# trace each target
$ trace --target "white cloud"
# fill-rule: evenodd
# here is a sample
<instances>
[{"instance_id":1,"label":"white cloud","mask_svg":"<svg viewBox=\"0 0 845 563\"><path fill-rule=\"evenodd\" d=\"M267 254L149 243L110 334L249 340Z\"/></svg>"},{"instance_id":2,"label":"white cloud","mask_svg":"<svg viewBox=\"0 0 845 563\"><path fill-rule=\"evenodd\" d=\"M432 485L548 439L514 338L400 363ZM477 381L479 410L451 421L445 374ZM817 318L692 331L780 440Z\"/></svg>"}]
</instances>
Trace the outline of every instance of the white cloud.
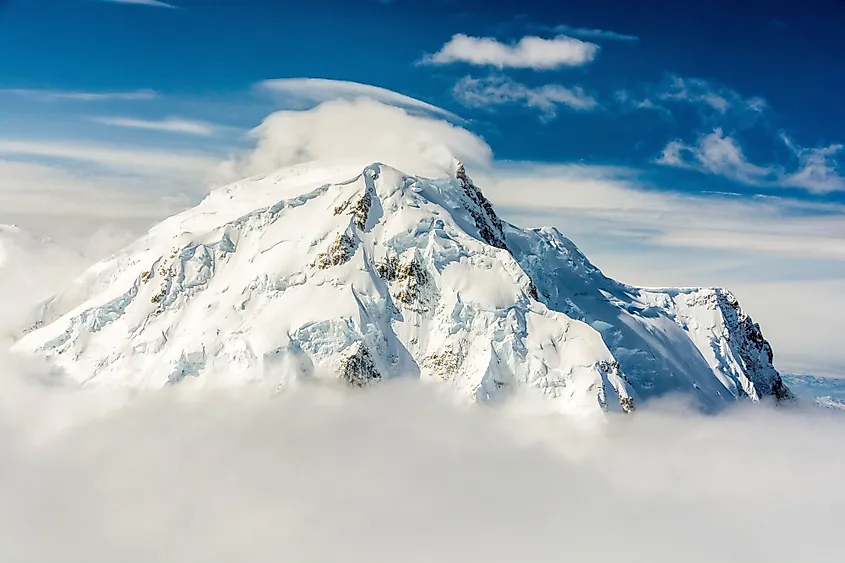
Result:
<instances>
[{"instance_id":1,"label":"white cloud","mask_svg":"<svg viewBox=\"0 0 845 563\"><path fill-rule=\"evenodd\" d=\"M95 117L91 120L102 124L119 127L142 129L166 132L178 133L201 136L212 136L217 130L217 126L208 122L178 118L169 118L161 120L147 120L124 117Z\"/></svg>"},{"instance_id":2,"label":"white cloud","mask_svg":"<svg viewBox=\"0 0 845 563\"><path fill-rule=\"evenodd\" d=\"M284 109L308 109L320 103L339 99L350 100L365 98L389 105L422 112L443 117L453 121L462 121L459 117L448 111L423 101L380 87L348 81L308 78L295 78L291 79L274 79L262 81L255 86L258 90L272 93L288 107Z\"/></svg>"},{"instance_id":3,"label":"white cloud","mask_svg":"<svg viewBox=\"0 0 845 563\"><path fill-rule=\"evenodd\" d=\"M453 89L454 96L465 105L476 107L487 107L508 104L519 104L539 110L545 119L552 119L556 117L558 108L562 105L577 110L590 110L598 107L598 102L592 97L585 93L581 87L568 88L557 84L550 84L535 88L532 88L506 77L492 77L477 79L467 76L458 82Z\"/></svg>"},{"instance_id":4,"label":"white cloud","mask_svg":"<svg viewBox=\"0 0 845 563\"><path fill-rule=\"evenodd\" d=\"M15 222L42 232L49 230L56 217L78 217L90 219L130 221L137 220L148 226L155 220L161 220L191 204L204 195L204 184L199 178L175 177L167 171L147 170L143 175L136 170L119 173L65 165L0 159L0 223ZM80 230L76 222L73 230Z\"/></svg>"},{"instance_id":5,"label":"white cloud","mask_svg":"<svg viewBox=\"0 0 845 563\"><path fill-rule=\"evenodd\" d=\"M101 1L117 3L132 4L151 6L155 7L170 8L176 8L176 6L171 4L166 3L159 0L99 0Z\"/></svg>"},{"instance_id":6,"label":"white cloud","mask_svg":"<svg viewBox=\"0 0 845 563\"><path fill-rule=\"evenodd\" d=\"M473 37L462 34L456 34L436 53L426 56L421 62L425 64L435 64L440 65L460 62L480 66L493 66L499 68L527 68L537 70L550 70L568 66L581 66L593 61L599 50L598 45L563 35L550 39L533 36L524 37L514 44L502 43L493 38Z\"/></svg>"},{"instance_id":7,"label":"white cloud","mask_svg":"<svg viewBox=\"0 0 845 563\"><path fill-rule=\"evenodd\" d=\"M782 136L783 141L792 151L799 164L793 169L788 169L780 165L774 164L760 166L749 162L738 142L718 128L711 133L701 136L694 145L688 145L678 140L668 143L656 162L663 165L694 169L704 172L725 177L735 181L751 185L800 188L815 193L822 193L845 190L845 179L840 172L836 156L842 149L841 145L810 149L798 146L786 136Z\"/></svg>"},{"instance_id":8,"label":"white cloud","mask_svg":"<svg viewBox=\"0 0 845 563\"><path fill-rule=\"evenodd\" d=\"M810 191L820 193L845 190L845 178L840 171L841 167L836 157L843 149L842 144L834 144L827 147L813 148L807 148L799 146L782 132L781 137L784 142L793 152L798 160L798 166L796 170L786 174L781 181L783 185L805 188Z\"/></svg>"},{"instance_id":9,"label":"white cloud","mask_svg":"<svg viewBox=\"0 0 845 563\"><path fill-rule=\"evenodd\" d=\"M639 37L633 35L623 34L607 30L587 28L579 28L561 24L554 28L556 32L575 37L599 40L609 40L635 42L639 41Z\"/></svg>"},{"instance_id":10,"label":"white cloud","mask_svg":"<svg viewBox=\"0 0 845 563\"><path fill-rule=\"evenodd\" d=\"M735 91L731 89L700 78L685 78L675 75L669 75L667 81L657 89L657 98L663 101L688 103L714 111L722 116L731 111L744 112L754 114L763 113L768 107L767 103L763 98L757 97L745 98Z\"/></svg>"},{"instance_id":11,"label":"white cloud","mask_svg":"<svg viewBox=\"0 0 845 563\"><path fill-rule=\"evenodd\" d=\"M9 94L16 95L40 101L72 101L87 102L110 101L139 101L158 99L161 95L156 91L147 89L122 92L96 92L28 89L0 89L0 94Z\"/></svg>"},{"instance_id":12,"label":"white cloud","mask_svg":"<svg viewBox=\"0 0 845 563\"><path fill-rule=\"evenodd\" d=\"M353 160L364 165L378 161L387 163L404 170L413 170L421 174L441 174L451 169L453 156L481 166L486 165L492 157L490 147L475 135L466 130L445 121L412 114L402 108L389 106L366 98L359 98L352 101L336 100L324 103L309 111L280 111L269 116L251 133L256 140L256 148L243 156L228 163L226 168L228 176L235 178L269 172L280 167L312 160Z\"/></svg>"},{"instance_id":13,"label":"white cloud","mask_svg":"<svg viewBox=\"0 0 845 563\"><path fill-rule=\"evenodd\" d=\"M806 561L830 563L841 561L838 512L845 499L840 473L845 457L837 445L845 428L840 417L743 409L725 416L703 417L666 409L612 421L603 429L575 429L554 419L511 416L506 410L459 409L418 383L385 385L361 394L310 388L272 398L253 392L222 395L201 392L188 399L167 391L114 408L126 399L16 381L6 359L2 369L0 488L0 541L8 561L83 563L93 561L278 561L335 561L381 563L402 561L547 563L569 559L585 563L640 560L656 563L764 560L771 563ZM782 536L772 538L772 522L784 523Z\"/></svg>"}]
</instances>

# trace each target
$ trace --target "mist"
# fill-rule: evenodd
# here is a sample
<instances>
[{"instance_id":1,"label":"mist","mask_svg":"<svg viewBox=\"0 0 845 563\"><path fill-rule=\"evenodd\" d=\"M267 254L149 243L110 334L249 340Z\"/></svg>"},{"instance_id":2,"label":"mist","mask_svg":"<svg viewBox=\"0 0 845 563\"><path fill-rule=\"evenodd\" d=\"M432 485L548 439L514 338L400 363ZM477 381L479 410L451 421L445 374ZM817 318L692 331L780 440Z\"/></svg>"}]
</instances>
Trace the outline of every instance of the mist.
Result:
<instances>
[{"instance_id":1,"label":"mist","mask_svg":"<svg viewBox=\"0 0 845 563\"><path fill-rule=\"evenodd\" d=\"M590 428L578 428L563 419L524 416L498 409L458 405L416 381L393 382L362 392L305 385L293 392L275 396L254 390L183 395L176 389L141 397L105 396L18 380L15 392L26 408L9 407L10 379L6 371L0 444L5 453L0 460L0 548L6 561L445 561L610 561L840 561L842 555L837 538L845 496L842 475L845 453L838 445L845 430L844 418L806 411L787 413L747 408L717 417L702 417L666 405Z\"/></svg>"}]
</instances>

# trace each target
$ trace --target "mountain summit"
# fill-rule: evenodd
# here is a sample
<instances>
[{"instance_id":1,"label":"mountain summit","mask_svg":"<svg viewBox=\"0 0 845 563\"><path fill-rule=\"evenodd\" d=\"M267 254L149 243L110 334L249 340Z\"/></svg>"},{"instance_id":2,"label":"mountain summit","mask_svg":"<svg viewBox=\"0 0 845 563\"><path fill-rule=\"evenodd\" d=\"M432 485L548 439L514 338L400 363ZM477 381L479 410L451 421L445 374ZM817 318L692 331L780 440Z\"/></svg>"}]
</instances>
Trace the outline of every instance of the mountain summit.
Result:
<instances>
[{"instance_id":1,"label":"mountain summit","mask_svg":"<svg viewBox=\"0 0 845 563\"><path fill-rule=\"evenodd\" d=\"M558 229L521 229L502 221L459 162L452 177L436 180L408 175L381 163L357 168L303 164L216 190L197 206L168 219L114 257L93 266L68 289L43 304L29 333L16 344L15 351L45 356L82 385L146 387L262 383L284 388L305 377L363 386L397 376L416 377L450 387L476 401L493 401L515 397L531 400L554 411L582 415L604 410L632 411L640 401L672 392L688 393L703 410L715 410L739 399L787 398L791 395L772 364L772 349L729 291L721 289L640 289L606 278Z\"/></svg>"}]
</instances>

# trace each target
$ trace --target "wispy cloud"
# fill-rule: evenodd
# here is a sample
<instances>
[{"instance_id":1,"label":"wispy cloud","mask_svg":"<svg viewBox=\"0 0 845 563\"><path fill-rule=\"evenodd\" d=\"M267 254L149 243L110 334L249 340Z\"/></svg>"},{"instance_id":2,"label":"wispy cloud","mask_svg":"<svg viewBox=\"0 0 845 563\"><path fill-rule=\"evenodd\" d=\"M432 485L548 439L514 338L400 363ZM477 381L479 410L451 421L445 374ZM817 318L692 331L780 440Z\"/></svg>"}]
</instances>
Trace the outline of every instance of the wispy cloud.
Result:
<instances>
[{"instance_id":1,"label":"wispy cloud","mask_svg":"<svg viewBox=\"0 0 845 563\"><path fill-rule=\"evenodd\" d=\"M70 101L87 102L110 101L141 101L157 99L161 96L157 91L148 89L118 92L99 92L31 89L0 89L0 94L15 95L41 101Z\"/></svg>"},{"instance_id":2,"label":"wispy cloud","mask_svg":"<svg viewBox=\"0 0 845 563\"><path fill-rule=\"evenodd\" d=\"M559 107L564 106L577 110L590 110L598 107L598 102L592 97L585 93L581 87L568 88L557 84L550 84L535 88L530 87L506 77L494 76L478 80L467 75L454 86L453 94L462 104L473 107L489 107L510 104L518 104L539 110L544 119L555 119Z\"/></svg>"},{"instance_id":3,"label":"wispy cloud","mask_svg":"<svg viewBox=\"0 0 845 563\"><path fill-rule=\"evenodd\" d=\"M817 148L807 148L799 146L782 133L781 138L794 155L798 165L791 169L778 164L757 165L749 161L737 140L717 128L713 132L702 136L692 145L676 140L668 143L656 163L669 166L692 169L726 178L749 185L764 186L793 187L816 193L824 193L845 190L845 178L841 173L836 156L843 148L841 144Z\"/></svg>"},{"instance_id":4,"label":"wispy cloud","mask_svg":"<svg viewBox=\"0 0 845 563\"><path fill-rule=\"evenodd\" d=\"M442 65L456 63L463 63L479 66L491 66L499 68L523 68L537 70L551 70L569 66L579 66L587 64L594 60L600 50L598 45L563 35L550 39L533 36L527 36L512 44L504 43L490 37L473 37L462 34L456 34L439 51L422 59L421 64Z\"/></svg>"},{"instance_id":5,"label":"wispy cloud","mask_svg":"<svg viewBox=\"0 0 845 563\"><path fill-rule=\"evenodd\" d=\"M768 102L761 97L746 97L728 87L706 79L683 77L669 73L661 82L636 91L626 90L618 90L614 96L620 107L630 110L651 110L671 115L675 109L683 105L697 109L701 116L711 123L730 118L738 122L753 123L769 110Z\"/></svg>"},{"instance_id":6,"label":"wispy cloud","mask_svg":"<svg viewBox=\"0 0 845 563\"><path fill-rule=\"evenodd\" d=\"M340 99L351 100L366 98L390 105L413 110L418 110L455 121L462 121L458 116L440 107L394 91L379 87L350 81L310 78L295 78L291 79L271 79L260 82L254 87L259 91L272 93L285 105L285 109L306 109L323 102Z\"/></svg>"},{"instance_id":7,"label":"wispy cloud","mask_svg":"<svg viewBox=\"0 0 845 563\"><path fill-rule=\"evenodd\" d=\"M586 39L609 40L635 42L639 41L639 37L633 35L623 34L612 31L598 29L573 27L565 24L561 24L553 28L559 33L567 35Z\"/></svg>"},{"instance_id":8,"label":"wispy cloud","mask_svg":"<svg viewBox=\"0 0 845 563\"><path fill-rule=\"evenodd\" d=\"M218 130L217 126L209 122L192 120L177 118L169 118L161 120L147 120L124 117L93 117L91 121L111 126L167 132L203 136L211 136Z\"/></svg>"},{"instance_id":9,"label":"wispy cloud","mask_svg":"<svg viewBox=\"0 0 845 563\"><path fill-rule=\"evenodd\" d=\"M183 153L158 149L119 147L93 144L80 141L40 140L0 140L0 154L19 157L36 157L78 162L96 165L119 172L149 175L153 173L177 174L198 178L214 169L220 160L210 155L189 152Z\"/></svg>"},{"instance_id":10,"label":"wispy cloud","mask_svg":"<svg viewBox=\"0 0 845 563\"><path fill-rule=\"evenodd\" d=\"M678 102L691 104L713 110L719 114L724 115L730 111L749 112L759 114L765 111L768 103L762 98L758 97L745 98L737 92L729 88L701 78L685 78L675 75L669 75L665 83L657 89L657 98L666 102Z\"/></svg>"},{"instance_id":11,"label":"wispy cloud","mask_svg":"<svg viewBox=\"0 0 845 563\"><path fill-rule=\"evenodd\" d=\"M90 218L97 217L113 220L145 219L147 229L151 220L161 220L195 202L204 194L201 182L193 182L181 176L150 168L145 175L134 169L128 175L126 170L93 170L89 167L77 167L60 162L50 163L21 161L0 158L0 176L4 179L0 188L0 222L21 219L38 220L39 227L49 230L56 226L50 223L55 216Z\"/></svg>"},{"instance_id":12,"label":"wispy cloud","mask_svg":"<svg viewBox=\"0 0 845 563\"><path fill-rule=\"evenodd\" d=\"M176 6L171 4L166 3L159 0L100 0L100 1L116 3L141 5L157 7L166 8L176 8Z\"/></svg>"}]
</instances>

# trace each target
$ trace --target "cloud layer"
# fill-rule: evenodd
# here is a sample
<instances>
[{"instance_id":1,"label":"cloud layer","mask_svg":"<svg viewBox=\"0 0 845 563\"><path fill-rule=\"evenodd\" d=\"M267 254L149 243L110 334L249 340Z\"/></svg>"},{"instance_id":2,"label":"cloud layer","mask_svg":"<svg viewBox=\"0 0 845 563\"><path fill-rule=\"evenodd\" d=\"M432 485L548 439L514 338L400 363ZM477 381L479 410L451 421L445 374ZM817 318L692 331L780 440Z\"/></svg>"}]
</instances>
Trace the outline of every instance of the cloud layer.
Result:
<instances>
[{"instance_id":1,"label":"cloud layer","mask_svg":"<svg viewBox=\"0 0 845 563\"><path fill-rule=\"evenodd\" d=\"M10 382L5 361L0 432L3 505L0 509L0 541L5 558L36 562L109 560L134 561L277 561L280 556L298 561L430 561L549 562L569 558L587 563L644 558L655 563L719 561L737 563L757 557L775 563L810 560L822 563L840 561L837 513L845 498L840 472L845 459L835 444L844 429L841 418L742 411L717 419L666 411L613 422L606 429L577 431L553 419L511 418L505 412L460 409L416 383L386 385L360 395L327 389L305 389L272 399L254 392L183 397L167 392L137 400L101 417L91 415L127 400ZM771 537L772 520L785 527L776 540ZM67 427L84 415L88 422ZM47 430L64 429L55 439Z\"/></svg>"},{"instance_id":2,"label":"cloud layer","mask_svg":"<svg viewBox=\"0 0 845 563\"><path fill-rule=\"evenodd\" d=\"M503 43L493 38L485 37L473 37L462 34L456 34L437 52L427 56L421 61L425 64L439 65L462 63L479 66L491 66L499 68L524 68L538 70L550 70L570 66L580 66L592 62L598 53L599 47L594 44L563 35L550 39L533 36L524 37L514 44Z\"/></svg>"}]
</instances>

